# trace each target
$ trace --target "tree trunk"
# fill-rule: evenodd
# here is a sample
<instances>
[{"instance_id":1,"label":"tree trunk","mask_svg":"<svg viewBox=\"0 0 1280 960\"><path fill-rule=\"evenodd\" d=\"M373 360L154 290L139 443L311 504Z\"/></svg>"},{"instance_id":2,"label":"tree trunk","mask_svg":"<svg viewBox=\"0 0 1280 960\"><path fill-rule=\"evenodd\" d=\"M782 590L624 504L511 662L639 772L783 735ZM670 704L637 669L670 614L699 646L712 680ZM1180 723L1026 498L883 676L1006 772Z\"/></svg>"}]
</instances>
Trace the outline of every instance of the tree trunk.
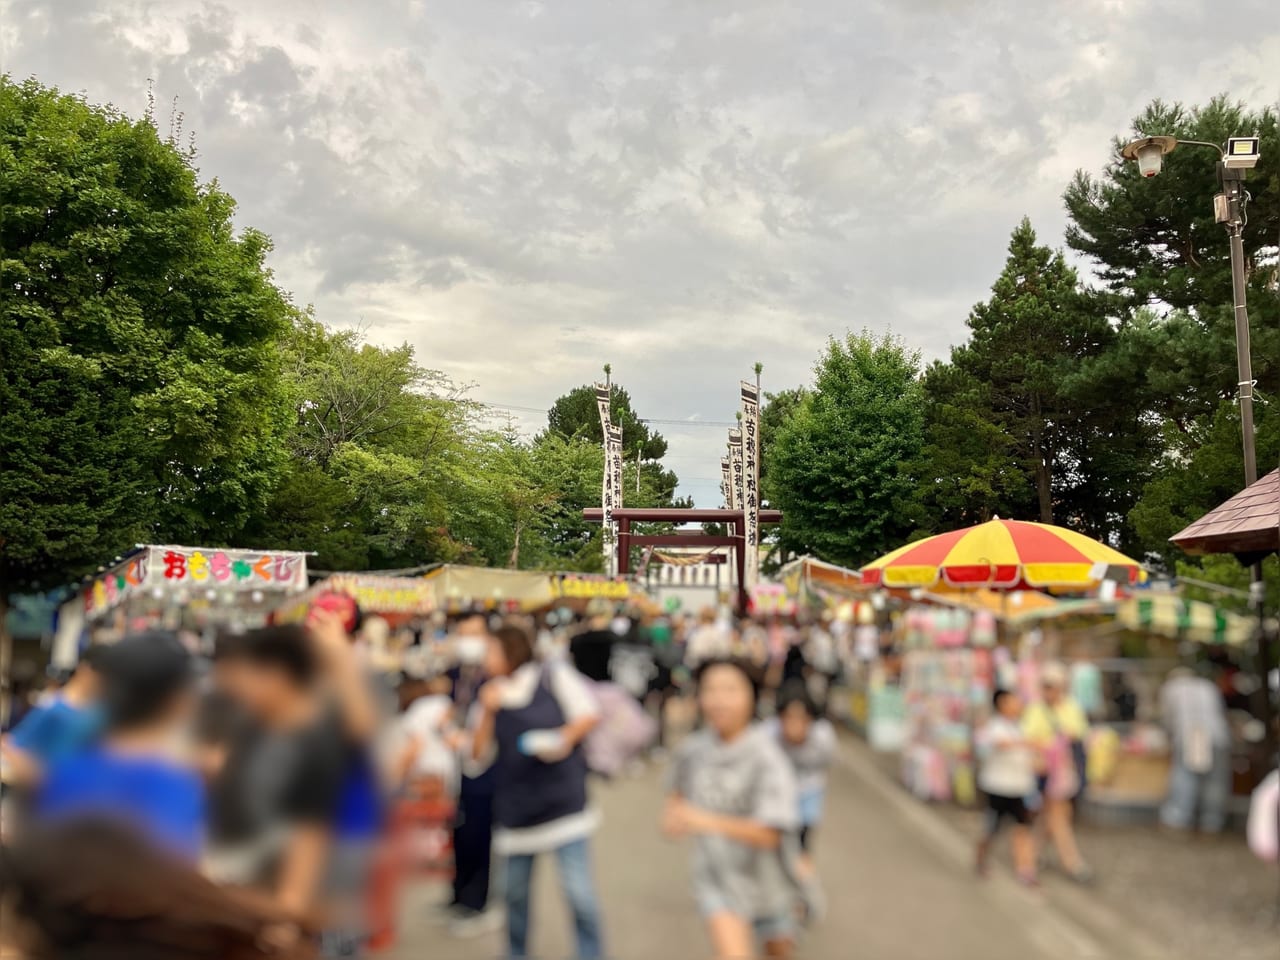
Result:
<instances>
[{"instance_id":1,"label":"tree trunk","mask_svg":"<svg viewBox=\"0 0 1280 960\"><path fill-rule=\"evenodd\" d=\"M514 543L509 557L508 568L514 570L518 569L519 556L521 544L521 537L523 525L518 523L515 527L514 534Z\"/></svg>"},{"instance_id":2,"label":"tree trunk","mask_svg":"<svg viewBox=\"0 0 1280 960\"><path fill-rule=\"evenodd\" d=\"M1032 396L1032 414L1035 419L1032 431L1032 452L1035 459L1035 477L1041 523L1053 524L1053 512L1051 476L1048 452L1045 448L1043 422L1041 418L1041 404L1039 396Z\"/></svg>"},{"instance_id":3,"label":"tree trunk","mask_svg":"<svg viewBox=\"0 0 1280 960\"><path fill-rule=\"evenodd\" d=\"M1050 471L1043 450L1038 450L1036 456L1036 483L1039 502L1040 516L1040 522L1047 524L1053 524L1053 509Z\"/></svg>"}]
</instances>

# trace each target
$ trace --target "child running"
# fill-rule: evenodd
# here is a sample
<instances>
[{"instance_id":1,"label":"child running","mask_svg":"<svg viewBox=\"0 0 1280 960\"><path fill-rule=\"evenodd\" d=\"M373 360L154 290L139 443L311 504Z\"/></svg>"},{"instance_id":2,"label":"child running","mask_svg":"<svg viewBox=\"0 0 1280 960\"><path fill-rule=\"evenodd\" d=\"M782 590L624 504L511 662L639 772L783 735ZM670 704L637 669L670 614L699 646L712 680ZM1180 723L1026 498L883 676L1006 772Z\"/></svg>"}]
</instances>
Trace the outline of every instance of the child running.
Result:
<instances>
[{"instance_id":1,"label":"child running","mask_svg":"<svg viewBox=\"0 0 1280 960\"><path fill-rule=\"evenodd\" d=\"M988 807L985 828L977 848L977 868L980 875L985 875L991 845L1006 818L1014 821L1012 840L1014 866L1018 879L1027 886L1037 885L1034 845L1030 827L1031 818L1026 799L1036 790L1035 750L1025 738L1020 724L1023 707L1018 695L1008 690L997 690L993 698L995 713L978 732L976 739L981 763L978 785L987 796Z\"/></svg>"},{"instance_id":2,"label":"child running","mask_svg":"<svg viewBox=\"0 0 1280 960\"><path fill-rule=\"evenodd\" d=\"M806 886L811 907L820 900L812 858L814 834L822 819L827 785L827 772L835 757L837 737L833 724L821 716L818 707L802 681L787 684L779 694L777 716L766 723L769 732L782 748L794 770L798 786L801 854L798 863L799 878Z\"/></svg>"},{"instance_id":3,"label":"child running","mask_svg":"<svg viewBox=\"0 0 1280 960\"><path fill-rule=\"evenodd\" d=\"M755 722L757 690L747 667L735 661L713 659L704 663L698 675L698 695L704 726L681 743L674 760L663 825L667 837L694 837L693 882L697 902L706 924L716 957L741 959L757 956L757 941L763 942L767 957L790 957L794 946L793 890L783 866L784 849L794 841L798 820L795 774L776 738Z\"/></svg>"}]
</instances>

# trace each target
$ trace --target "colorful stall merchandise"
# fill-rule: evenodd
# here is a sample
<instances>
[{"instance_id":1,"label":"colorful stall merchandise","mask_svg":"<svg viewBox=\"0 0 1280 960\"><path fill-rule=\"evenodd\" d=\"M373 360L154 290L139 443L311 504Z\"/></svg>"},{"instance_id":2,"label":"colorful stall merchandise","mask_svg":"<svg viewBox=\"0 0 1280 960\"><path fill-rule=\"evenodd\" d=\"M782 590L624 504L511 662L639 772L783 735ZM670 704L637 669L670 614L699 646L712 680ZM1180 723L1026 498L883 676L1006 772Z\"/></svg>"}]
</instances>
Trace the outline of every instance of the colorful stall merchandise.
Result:
<instances>
[{"instance_id":1,"label":"colorful stall merchandise","mask_svg":"<svg viewBox=\"0 0 1280 960\"><path fill-rule=\"evenodd\" d=\"M901 622L907 649L904 660L902 689L905 706L905 745L903 751L903 780L911 791L923 799L939 802L953 800L966 806L976 801L973 729L987 717L995 681L996 663L990 646L973 646L973 617L967 610L916 607L906 611Z\"/></svg>"},{"instance_id":2,"label":"colorful stall merchandise","mask_svg":"<svg viewBox=\"0 0 1280 960\"><path fill-rule=\"evenodd\" d=\"M258 608L267 609L278 595L304 591L307 585L307 554L289 551L270 551L154 545L141 547L86 584L81 593L86 622L100 623L114 612L122 612L126 617L148 619L172 609L191 607L206 613L208 619L219 619L218 610L245 611Z\"/></svg>"},{"instance_id":3,"label":"colorful stall merchandise","mask_svg":"<svg viewBox=\"0 0 1280 960\"><path fill-rule=\"evenodd\" d=\"M750 601L750 609L754 615L762 617L784 617L793 616L796 611L796 603L783 584L773 583L760 583L751 590Z\"/></svg>"},{"instance_id":4,"label":"colorful stall merchandise","mask_svg":"<svg viewBox=\"0 0 1280 960\"><path fill-rule=\"evenodd\" d=\"M889 682L888 672L883 663L876 663L871 668L867 692L866 734L869 745L878 752L892 753L901 751L906 743L908 732L907 707L902 688L898 684Z\"/></svg>"}]
</instances>

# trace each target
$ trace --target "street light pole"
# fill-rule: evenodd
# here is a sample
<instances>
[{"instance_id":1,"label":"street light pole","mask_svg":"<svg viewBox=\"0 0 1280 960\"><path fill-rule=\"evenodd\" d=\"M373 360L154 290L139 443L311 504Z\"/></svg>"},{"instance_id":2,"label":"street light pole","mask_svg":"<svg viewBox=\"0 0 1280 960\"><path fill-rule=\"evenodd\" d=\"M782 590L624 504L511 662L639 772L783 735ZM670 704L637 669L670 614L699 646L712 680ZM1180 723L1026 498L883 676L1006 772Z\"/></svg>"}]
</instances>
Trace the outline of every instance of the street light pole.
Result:
<instances>
[{"instance_id":1,"label":"street light pole","mask_svg":"<svg viewBox=\"0 0 1280 960\"><path fill-rule=\"evenodd\" d=\"M1238 400L1240 411L1246 488L1258 480L1257 470L1253 403L1254 381L1251 365L1250 333L1246 302L1246 276L1243 238L1244 216L1244 169L1229 169L1221 160L1218 165L1218 173L1223 192L1215 201L1216 218L1225 224L1229 239L1238 376ZM1259 627L1265 637L1265 584L1262 564L1259 560L1251 566L1250 603L1258 616ZM1262 656L1264 700L1270 704L1268 663ZM1265 639L1260 639L1260 648L1265 649Z\"/></svg>"},{"instance_id":2,"label":"street light pole","mask_svg":"<svg viewBox=\"0 0 1280 960\"><path fill-rule=\"evenodd\" d=\"M1246 303L1246 277L1243 239L1245 192L1244 185L1245 171L1258 163L1259 141L1256 137L1230 137L1225 146L1205 141L1179 139L1171 136L1150 136L1132 141L1121 150L1122 157L1136 162L1142 176L1150 178L1159 174L1165 156L1181 145L1210 148L1218 153L1217 173L1222 192L1214 198L1215 220L1226 227L1229 239L1238 376L1237 397L1240 409L1245 478L1247 488L1257 481L1257 472L1253 405L1254 383L1251 365L1250 335ZM1251 601L1260 608L1262 603L1262 570L1261 563L1254 565Z\"/></svg>"},{"instance_id":3,"label":"street light pole","mask_svg":"<svg viewBox=\"0 0 1280 960\"><path fill-rule=\"evenodd\" d=\"M1222 192L1214 198L1215 220L1226 227L1229 239L1238 376L1237 398L1239 402L1246 488L1257 482L1257 470L1253 405L1254 383L1251 365L1250 334L1246 303L1246 280L1243 232L1245 221L1245 171L1258 163L1260 140L1256 137L1231 137L1224 146L1204 141L1182 140L1169 136L1142 137L1127 144L1120 153L1125 159L1135 161L1143 177L1154 177L1160 172L1164 156L1181 144L1212 148L1218 152L1217 172ZM1271 749L1280 757L1280 731L1275 728L1276 712L1272 709L1269 681L1270 668L1265 631L1265 585L1261 560L1251 566L1250 604L1258 619L1259 628L1256 655L1262 688L1262 717Z\"/></svg>"},{"instance_id":4,"label":"street light pole","mask_svg":"<svg viewBox=\"0 0 1280 960\"><path fill-rule=\"evenodd\" d=\"M1225 223L1229 237L1238 374L1238 399L1240 405L1246 486L1252 485L1257 479L1254 420L1253 415L1253 391L1254 383L1251 366L1250 332L1246 304L1246 281L1243 238L1243 170L1228 169L1220 162L1218 168L1226 217Z\"/></svg>"}]
</instances>

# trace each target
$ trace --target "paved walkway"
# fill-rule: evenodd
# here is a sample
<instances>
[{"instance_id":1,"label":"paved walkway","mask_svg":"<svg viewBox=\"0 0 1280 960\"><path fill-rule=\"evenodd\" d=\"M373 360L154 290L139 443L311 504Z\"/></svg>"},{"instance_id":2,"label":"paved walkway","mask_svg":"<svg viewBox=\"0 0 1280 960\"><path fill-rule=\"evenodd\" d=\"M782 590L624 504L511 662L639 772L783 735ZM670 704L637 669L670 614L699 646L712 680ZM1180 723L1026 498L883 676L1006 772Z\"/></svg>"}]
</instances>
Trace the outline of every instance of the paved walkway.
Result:
<instances>
[{"instance_id":1,"label":"paved walkway","mask_svg":"<svg viewBox=\"0 0 1280 960\"><path fill-rule=\"evenodd\" d=\"M1134 938L1123 925L1090 922L1088 928L1044 894L1025 891L999 875L982 884L971 876L969 840L884 779L858 743L846 743L833 778L826 825L819 844L818 861L830 902L829 917L801 943L801 958L885 958L889 960L1049 960L1169 958L1169 952ZM595 788L606 818L595 852L611 955L618 960L693 960L706 955L706 940L689 893L686 846L665 841L656 828L661 799L659 771L651 770L642 777ZM406 897L405 922L394 960L487 960L502 956L500 934L466 942L450 940L432 916L431 903L440 899L440 889L419 888ZM535 888L533 951L544 960L572 958L570 923L555 881L554 863L540 863Z\"/></svg>"}]
</instances>

